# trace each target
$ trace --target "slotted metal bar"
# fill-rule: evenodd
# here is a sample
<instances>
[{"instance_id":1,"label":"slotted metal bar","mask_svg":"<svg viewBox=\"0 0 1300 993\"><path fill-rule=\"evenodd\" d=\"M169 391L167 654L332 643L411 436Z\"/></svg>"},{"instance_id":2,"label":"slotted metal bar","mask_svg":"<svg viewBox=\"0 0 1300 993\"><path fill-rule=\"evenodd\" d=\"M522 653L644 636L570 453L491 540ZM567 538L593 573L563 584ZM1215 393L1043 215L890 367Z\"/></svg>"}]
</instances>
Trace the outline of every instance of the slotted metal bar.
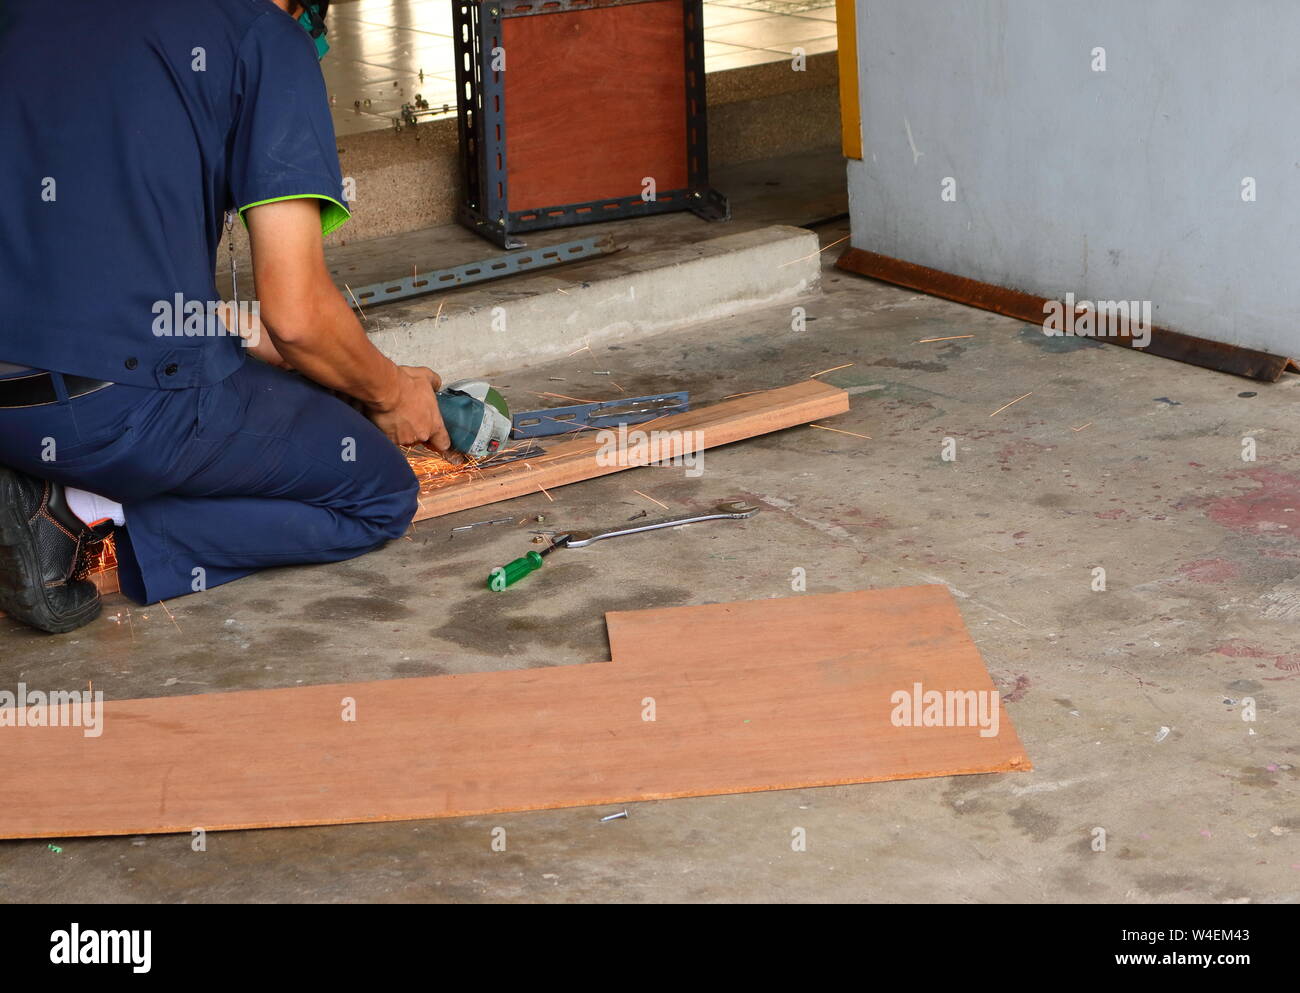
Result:
<instances>
[{"instance_id":1,"label":"slotted metal bar","mask_svg":"<svg viewBox=\"0 0 1300 993\"><path fill-rule=\"evenodd\" d=\"M351 289L357 303L364 307L422 295L612 253L618 249L611 235L589 237L542 248L519 250L495 257L397 279L369 284Z\"/></svg>"}]
</instances>

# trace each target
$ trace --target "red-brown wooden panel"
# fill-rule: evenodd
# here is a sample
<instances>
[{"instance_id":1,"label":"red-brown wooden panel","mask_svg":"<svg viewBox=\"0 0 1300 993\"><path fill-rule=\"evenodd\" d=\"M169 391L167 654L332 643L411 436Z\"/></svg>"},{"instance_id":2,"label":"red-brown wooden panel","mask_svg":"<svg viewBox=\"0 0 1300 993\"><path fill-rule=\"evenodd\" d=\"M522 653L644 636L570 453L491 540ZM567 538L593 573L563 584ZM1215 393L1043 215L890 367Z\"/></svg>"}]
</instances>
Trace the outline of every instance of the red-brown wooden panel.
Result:
<instances>
[{"instance_id":1,"label":"red-brown wooden panel","mask_svg":"<svg viewBox=\"0 0 1300 993\"><path fill-rule=\"evenodd\" d=\"M12 713L0 728L0 838L20 838L178 832L430 818L975 773L1030 770L1030 763L948 589L935 585L608 614L614 662L105 703L98 737L75 725L42 726ZM997 725L975 726L973 709L951 712L961 720L920 721L921 695L977 695ZM645 719L646 697L655 700L653 721ZM899 711L898 692L911 695L909 708Z\"/></svg>"},{"instance_id":2,"label":"red-brown wooden panel","mask_svg":"<svg viewBox=\"0 0 1300 993\"><path fill-rule=\"evenodd\" d=\"M640 194L644 177L653 177L659 192L687 186L683 6L680 0L656 0L584 11L516 17L504 19L506 156L509 209L513 211Z\"/></svg>"}]
</instances>

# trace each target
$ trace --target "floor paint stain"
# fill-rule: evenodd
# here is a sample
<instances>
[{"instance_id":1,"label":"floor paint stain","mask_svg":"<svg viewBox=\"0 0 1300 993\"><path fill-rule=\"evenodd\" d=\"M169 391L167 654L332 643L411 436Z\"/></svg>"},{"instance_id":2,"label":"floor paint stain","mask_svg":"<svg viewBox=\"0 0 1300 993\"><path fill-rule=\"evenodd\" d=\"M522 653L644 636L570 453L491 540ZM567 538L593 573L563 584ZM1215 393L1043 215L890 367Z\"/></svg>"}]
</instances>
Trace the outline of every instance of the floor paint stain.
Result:
<instances>
[{"instance_id":1,"label":"floor paint stain","mask_svg":"<svg viewBox=\"0 0 1300 993\"><path fill-rule=\"evenodd\" d=\"M1101 342L1092 337L1071 335L1048 335L1041 326L1031 325L1022 329L1017 338L1022 342L1037 347L1048 353L1056 354L1103 347Z\"/></svg>"},{"instance_id":2,"label":"floor paint stain","mask_svg":"<svg viewBox=\"0 0 1300 993\"><path fill-rule=\"evenodd\" d=\"M1016 703L1023 699L1031 686L1031 682L1027 675L1022 674L1017 676L1013 689L1002 697L1003 703Z\"/></svg>"},{"instance_id":3,"label":"floor paint stain","mask_svg":"<svg viewBox=\"0 0 1300 993\"><path fill-rule=\"evenodd\" d=\"M1189 579L1199 583L1218 583L1225 582L1238 578L1240 571L1236 565L1223 559L1205 559L1191 562L1179 567L1178 572Z\"/></svg>"},{"instance_id":4,"label":"floor paint stain","mask_svg":"<svg viewBox=\"0 0 1300 993\"><path fill-rule=\"evenodd\" d=\"M1283 672L1292 673L1300 672L1300 654L1281 654L1236 640L1232 640L1218 646L1214 651L1218 654L1232 658L1242 658L1272 661L1274 667Z\"/></svg>"},{"instance_id":5,"label":"floor paint stain","mask_svg":"<svg viewBox=\"0 0 1300 993\"><path fill-rule=\"evenodd\" d=\"M1025 462L1036 455L1054 450L1054 446L1043 445L1026 439L1018 439L1004 445L996 452L996 460L1003 465L1013 462Z\"/></svg>"},{"instance_id":6,"label":"floor paint stain","mask_svg":"<svg viewBox=\"0 0 1300 993\"><path fill-rule=\"evenodd\" d=\"M1208 505L1207 515L1218 524L1236 531L1255 533L1277 533L1300 539L1300 477L1263 467L1232 474L1237 477L1244 477L1259 485L1240 495L1216 499Z\"/></svg>"},{"instance_id":7,"label":"floor paint stain","mask_svg":"<svg viewBox=\"0 0 1300 993\"><path fill-rule=\"evenodd\" d=\"M895 368L899 369L929 372L942 372L947 370L947 365L939 362L912 360L902 361L889 358L882 358L866 364L873 366Z\"/></svg>"}]
</instances>

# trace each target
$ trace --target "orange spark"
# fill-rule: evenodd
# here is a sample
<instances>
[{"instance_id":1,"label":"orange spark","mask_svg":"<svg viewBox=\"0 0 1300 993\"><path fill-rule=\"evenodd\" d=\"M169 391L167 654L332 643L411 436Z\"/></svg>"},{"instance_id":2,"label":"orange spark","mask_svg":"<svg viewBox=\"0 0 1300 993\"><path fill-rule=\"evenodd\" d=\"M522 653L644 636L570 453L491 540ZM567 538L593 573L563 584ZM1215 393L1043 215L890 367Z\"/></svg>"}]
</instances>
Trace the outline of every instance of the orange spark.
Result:
<instances>
[{"instance_id":1,"label":"orange spark","mask_svg":"<svg viewBox=\"0 0 1300 993\"><path fill-rule=\"evenodd\" d=\"M810 376L809 378L816 378L825 374L845 368L850 367L856 363L851 362L845 364L821 371Z\"/></svg>"},{"instance_id":2,"label":"orange spark","mask_svg":"<svg viewBox=\"0 0 1300 993\"><path fill-rule=\"evenodd\" d=\"M181 630L170 610L166 606L165 601L159 600L159 603L167 614L178 631L179 633Z\"/></svg>"},{"instance_id":3,"label":"orange spark","mask_svg":"<svg viewBox=\"0 0 1300 993\"><path fill-rule=\"evenodd\" d=\"M784 267L806 259L814 257L843 242L849 239L852 235L847 235L829 244L817 252L783 263L779 267Z\"/></svg>"},{"instance_id":4,"label":"orange spark","mask_svg":"<svg viewBox=\"0 0 1300 993\"><path fill-rule=\"evenodd\" d=\"M998 413L1012 405L1034 394L1032 391L1031 392L1023 395L1011 401L999 408L989 415L989 417L995 416Z\"/></svg>"},{"instance_id":5,"label":"orange spark","mask_svg":"<svg viewBox=\"0 0 1300 993\"><path fill-rule=\"evenodd\" d=\"M573 397L550 392L541 392L531 391L536 395L545 398L555 398L568 400L580 403L599 403L604 401L586 399Z\"/></svg>"},{"instance_id":6,"label":"orange spark","mask_svg":"<svg viewBox=\"0 0 1300 993\"><path fill-rule=\"evenodd\" d=\"M816 424L810 424L807 426L819 429L847 435L868 440L872 440L870 436L828 427Z\"/></svg>"},{"instance_id":7,"label":"orange spark","mask_svg":"<svg viewBox=\"0 0 1300 993\"><path fill-rule=\"evenodd\" d=\"M345 288L361 316L364 322L369 323L359 302L348 285L345 283Z\"/></svg>"},{"instance_id":8,"label":"orange spark","mask_svg":"<svg viewBox=\"0 0 1300 993\"><path fill-rule=\"evenodd\" d=\"M98 550L95 554L87 571L88 577L104 573L116 568L117 563L114 539L113 535L109 534L103 540Z\"/></svg>"},{"instance_id":9,"label":"orange spark","mask_svg":"<svg viewBox=\"0 0 1300 993\"><path fill-rule=\"evenodd\" d=\"M667 505L657 500L638 490L634 490L633 492L658 505L666 510L670 509Z\"/></svg>"}]
</instances>

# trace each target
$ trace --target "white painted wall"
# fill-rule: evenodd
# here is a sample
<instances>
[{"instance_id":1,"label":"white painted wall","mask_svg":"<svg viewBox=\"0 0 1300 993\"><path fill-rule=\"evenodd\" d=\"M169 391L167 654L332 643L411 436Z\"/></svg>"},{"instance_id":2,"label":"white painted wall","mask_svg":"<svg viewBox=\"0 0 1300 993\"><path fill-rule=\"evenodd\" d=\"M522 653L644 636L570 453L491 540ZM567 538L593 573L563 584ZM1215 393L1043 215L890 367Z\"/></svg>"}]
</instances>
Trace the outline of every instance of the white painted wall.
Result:
<instances>
[{"instance_id":1,"label":"white painted wall","mask_svg":"<svg viewBox=\"0 0 1300 993\"><path fill-rule=\"evenodd\" d=\"M848 163L854 246L956 274L1053 298L1151 300L1155 324L1202 337L1294 356L1300 353L1300 311L1294 295L1300 261L1300 1L1277 0L857 0L863 160ZM1258 201L1242 202L1243 177L1255 178ZM956 203L940 199L945 177L956 180ZM1092 70L1096 47L1105 48L1106 72Z\"/></svg>"}]
</instances>

